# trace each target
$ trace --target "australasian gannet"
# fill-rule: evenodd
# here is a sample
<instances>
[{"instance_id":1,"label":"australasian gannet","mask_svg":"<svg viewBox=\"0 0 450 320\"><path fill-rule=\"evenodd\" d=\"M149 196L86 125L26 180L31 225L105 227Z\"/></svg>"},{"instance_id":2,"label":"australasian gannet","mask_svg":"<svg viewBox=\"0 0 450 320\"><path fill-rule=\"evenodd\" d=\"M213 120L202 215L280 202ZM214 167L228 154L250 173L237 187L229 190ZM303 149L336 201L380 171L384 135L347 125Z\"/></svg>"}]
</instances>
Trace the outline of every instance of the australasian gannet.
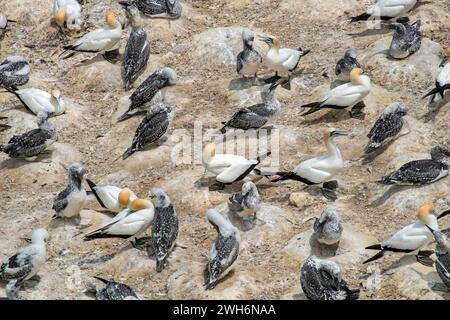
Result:
<instances>
[{"instance_id":1,"label":"australasian gannet","mask_svg":"<svg viewBox=\"0 0 450 320\"><path fill-rule=\"evenodd\" d=\"M33 113L37 115L40 112L44 112L48 113L49 117L55 116L63 114L66 110L65 103L61 96L60 90L56 88L52 89L50 93L39 89L31 88L18 89L13 87L14 88L7 88L8 91L16 96L26 109Z\"/></svg>"},{"instance_id":2,"label":"australasian gannet","mask_svg":"<svg viewBox=\"0 0 450 320\"><path fill-rule=\"evenodd\" d=\"M232 195L229 199L228 207L230 211L238 215L243 218L251 217L256 218L257 211L260 209L262 200L260 195L256 186L252 181L248 181L243 184L241 191Z\"/></svg>"},{"instance_id":3,"label":"australasian gannet","mask_svg":"<svg viewBox=\"0 0 450 320\"><path fill-rule=\"evenodd\" d=\"M320 217L316 219L313 226L314 234L315 238L319 243L327 245L334 245L340 241L343 230L339 217L335 211L327 209L321 213Z\"/></svg>"},{"instance_id":4,"label":"australasian gannet","mask_svg":"<svg viewBox=\"0 0 450 320\"><path fill-rule=\"evenodd\" d=\"M253 32L249 28L244 28L242 32L243 47L243 51L240 52L237 57L237 63L236 67L237 73L245 77L254 77L254 84L257 79L257 73L261 66L263 60L261 56L258 51L253 48L254 36Z\"/></svg>"},{"instance_id":5,"label":"australasian gannet","mask_svg":"<svg viewBox=\"0 0 450 320\"><path fill-rule=\"evenodd\" d=\"M335 73L339 80L343 82L347 82L351 81L350 79L350 75L351 71L355 68L361 68L361 64L358 62L357 58L357 54L355 50L351 48L350 48L345 51L344 57L339 60L338 61L335 68Z\"/></svg>"},{"instance_id":6,"label":"australasian gannet","mask_svg":"<svg viewBox=\"0 0 450 320\"><path fill-rule=\"evenodd\" d=\"M450 243L448 239L447 235L440 231L430 228L427 224L427 226L432 233L436 241L436 248L435 252L437 259L435 262L436 271L443 282L449 289L450 287Z\"/></svg>"},{"instance_id":7,"label":"australasian gannet","mask_svg":"<svg viewBox=\"0 0 450 320\"><path fill-rule=\"evenodd\" d=\"M129 206L133 200L137 199L136 194L127 188L121 188L114 186L110 185L98 186L92 181L86 178L86 181L94 194L96 199L101 206L106 209L113 212L118 213Z\"/></svg>"},{"instance_id":8,"label":"australasian gannet","mask_svg":"<svg viewBox=\"0 0 450 320\"><path fill-rule=\"evenodd\" d=\"M0 65L0 86L7 88L12 88L26 84L29 80L30 67L27 60L21 56L16 55L14 56L8 56Z\"/></svg>"},{"instance_id":9,"label":"australasian gannet","mask_svg":"<svg viewBox=\"0 0 450 320\"><path fill-rule=\"evenodd\" d=\"M444 57L440 66L443 67L440 71L436 79L435 84L435 88L426 94L423 98L430 96L432 96L432 101L434 101L436 93L440 95L443 100L445 91L450 89L450 46L443 52Z\"/></svg>"},{"instance_id":10,"label":"australasian gannet","mask_svg":"<svg viewBox=\"0 0 450 320\"><path fill-rule=\"evenodd\" d=\"M113 279L107 280L98 276L93 277L101 282L107 286L101 289L95 288L95 293L97 300L140 300L132 288L125 284L114 281Z\"/></svg>"},{"instance_id":11,"label":"australasian gannet","mask_svg":"<svg viewBox=\"0 0 450 320\"><path fill-rule=\"evenodd\" d=\"M365 21L371 19L388 20L401 17L407 13L415 7L417 0L378 0L377 3L369 7L366 12L360 15L351 18L351 22L361 21Z\"/></svg>"},{"instance_id":12,"label":"australasian gannet","mask_svg":"<svg viewBox=\"0 0 450 320\"><path fill-rule=\"evenodd\" d=\"M396 59L403 59L413 54L419 50L421 45L422 39L422 34L420 30L421 24L421 19L410 25L407 23L392 23L389 25L389 29L394 31L393 38L389 50L389 55Z\"/></svg>"},{"instance_id":13,"label":"australasian gannet","mask_svg":"<svg viewBox=\"0 0 450 320\"><path fill-rule=\"evenodd\" d=\"M143 14L152 18L157 18L176 19L180 17L182 12L182 6L179 0L125 0L123 1L119 1L120 4L125 5L134 4Z\"/></svg>"},{"instance_id":14,"label":"australasian gannet","mask_svg":"<svg viewBox=\"0 0 450 320\"><path fill-rule=\"evenodd\" d=\"M61 28L67 27L69 29L80 28L82 23L81 16L81 7L77 0L54 0L53 11L53 18L57 25Z\"/></svg>"}]
</instances>

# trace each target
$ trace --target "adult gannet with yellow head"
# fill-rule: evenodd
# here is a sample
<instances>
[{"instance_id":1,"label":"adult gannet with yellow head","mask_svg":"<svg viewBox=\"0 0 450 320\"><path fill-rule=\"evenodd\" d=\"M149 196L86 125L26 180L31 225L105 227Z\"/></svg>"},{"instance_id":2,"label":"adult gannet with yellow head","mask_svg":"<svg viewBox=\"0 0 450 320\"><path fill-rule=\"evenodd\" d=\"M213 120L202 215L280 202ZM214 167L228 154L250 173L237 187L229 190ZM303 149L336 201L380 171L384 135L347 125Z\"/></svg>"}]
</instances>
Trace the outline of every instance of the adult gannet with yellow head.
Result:
<instances>
[{"instance_id":1,"label":"adult gannet with yellow head","mask_svg":"<svg viewBox=\"0 0 450 320\"><path fill-rule=\"evenodd\" d=\"M136 194L127 188L120 188L115 186L109 185L100 186L96 185L92 180L86 179L86 181L91 189L95 197L101 206L106 209L113 212L118 213L129 206L133 201L137 199Z\"/></svg>"},{"instance_id":2,"label":"adult gannet with yellow head","mask_svg":"<svg viewBox=\"0 0 450 320\"><path fill-rule=\"evenodd\" d=\"M389 20L394 18L398 18L407 13L415 7L417 0L378 0L377 3L369 7L366 12L357 16L351 18L351 22L364 21L371 19L385 20Z\"/></svg>"},{"instance_id":3,"label":"adult gannet with yellow head","mask_svg":"<svg viewBox=\"0 0 450 320\"><path fill-rule=\"evenodd\" d=\"M80 17L81 15L81 7L77 0L55 0L53 7L53 15L55 23L61 28L67 27L69 29L80 28L82 21Z\"/></svg>"},{"instance_id":4,"label":"adult gannet with yellow head","mask_svg":"<svg viewBox=\"0 0 450 320\"><path fill-rule=\"evenodd\" d=\"M443 51L444 58L440 66L443 67L440 71L436 79L435 84L435 88L426 94L423 98L430 96L432 96L432 102L434 101L437 94L439 94L442 99L444 99L444 95L446 90L450 90L450 46Z\"/></svg>"},{"instance_id":5,"label":"adult gannet with yellow head","mask_svg":"<svg viewBox=\"0 0 450 320\"><path fill-rule=\"evenodd\" d=\"M49 92L34 88L29 88L19 89L15 88L6 88L9 92L13 94L17 97L27 110L37 115L39 112L43 112L47 113L50 117L60 115L65 113L66 109L64 101L61 96L60 89L54 88Z\"/></svg>"}]
</instances>

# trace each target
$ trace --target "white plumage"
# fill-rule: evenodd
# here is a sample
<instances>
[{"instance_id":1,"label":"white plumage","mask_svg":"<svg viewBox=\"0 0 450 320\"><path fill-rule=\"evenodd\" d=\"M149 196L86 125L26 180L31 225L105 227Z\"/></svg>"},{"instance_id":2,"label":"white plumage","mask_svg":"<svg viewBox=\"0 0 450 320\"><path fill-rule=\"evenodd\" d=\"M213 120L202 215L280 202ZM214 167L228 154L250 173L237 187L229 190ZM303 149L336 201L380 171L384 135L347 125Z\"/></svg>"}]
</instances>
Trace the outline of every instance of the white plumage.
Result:
<instances>
[{"instance_id":1,"label":"white plumage","mask_svg":"<svg viewBox=\"0 0 450 320\"><path fill-rule=\"evenodd\" d=\"M32 88L26 88L24 89L15 90L14 93L25 106L36 115L40 112L45 112L52 116L60 115L64 113L66 109L65 104L60 94L60 91L56 89L52 90L51 93L38 89Z\"/></svg>"},{"instance_id":2,"label":"white plumage","mask_svg":"<svg viewBox=\"0 0 450 320\"><path fill-rule=\"evenodd\" d=\"M68 29L76 28L80 28L82 21L80 17L81 15L81 7L77 0L55 0L53 7L53 14L56 23L62 27L65 22Z\"/></svg>"},{"instance_id":3,"label":"white plumage","mask_svg":"<svg viewBox=\"0 0 450 320\"><path fill-rule=\"evenodd\" d=\"M377 3L371 6L367 9L367 13L374 16L385 17L397 17L402 15L408 12L413 9L417 2L417 0L379 0Z\"/></svg>"},{"instance_id":4,"label":"white plumage","mask_svg":"<svg viewBox=\"0 0 450 320\"><path fill-rule=\"evenodd\" d=\"M136 194L127 188L122 188L110 185L100 186L97 185L87 178L86 180L97 199L100 204L104 208L116 213L121 212L125 208L129 206L133 201L137 199Z\"/></svg>"}]
</instances>

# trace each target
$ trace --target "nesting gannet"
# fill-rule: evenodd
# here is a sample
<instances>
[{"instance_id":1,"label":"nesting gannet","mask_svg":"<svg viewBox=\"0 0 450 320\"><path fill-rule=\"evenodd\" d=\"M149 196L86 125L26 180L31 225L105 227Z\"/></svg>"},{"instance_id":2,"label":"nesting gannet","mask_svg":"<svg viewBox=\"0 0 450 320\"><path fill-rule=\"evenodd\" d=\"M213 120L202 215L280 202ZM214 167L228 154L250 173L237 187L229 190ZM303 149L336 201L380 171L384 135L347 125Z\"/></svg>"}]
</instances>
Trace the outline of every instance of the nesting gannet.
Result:
<instances>
[{"instance_id":1,"label":"nesting gannet","mask_svg":"<svg viewBox=\"0 0 450 320\"><path fill-rule=\"evenodd\" d=\"M115 14L111 9L106 12L106 26L89 32L81 38L71 45L67 45L63 47L65 50L61 55L71 50L71 53L62 58L66 59L74 55L79 52L94 53L101 53L105 59L111 61L118 53L118 49L112 50L120 40L122 32L122 27Z\"/></svg>"},{"instance_id":2,"label":"nesting gannet","mask_svg":"<svg viewBox=\"0 0 450 320\"><path fill-rule=\"evenodd\" d=\"M413 54L419 50L421 45L422 39L422 34L420 30L421 20L419 20L411 25L407 23L392 23L389 25L389 29L394 31L393 38L390 46L389 51L390 56L396 59L403 59Z\"/></svg>"},{"instance_id":3,"label":"nesting gannet","mask_svg":"<svg viewBox=\"0 0 450 320\"><path fill-rule=\"evenodd\" d=\"M361 68L361 66L357 59L357 54L355 50L351 48L346 50L344 57L339 60L336 65L335 69L335 73L339 80L343 82L349 82L350 80L350 75L351 71L355 68Z\"/></svg>"},{"instance_id":4,"label":"nesting gannet","mask_svg":"<svg viewBox=\"0 0 450 320\"><path fill-rule=\"evenodd\" d=\"M216 185L210 187L211 190L223 189L226 184L231 184L237 181L244 179L265 157L270 156L270 152L256 158L258 159L249 160L241 156L230 154L216 154L216 147L214 143L211 143L206 145L203 151L203 156L202 160L205 171L208 171L216 175Z\"/></svg>"},{"instance_id":5,"label":"nesting gannet","mask_svg":"<svg viewBox=\"0 0 450 320\"><path fill-rule=\"evenodd\" d=\"M0 86L10 88L23 85L27 83L29 79L30 67L28 62L21 56L16 55L7 57L0 65Z\"/></svg>"},{"instance_id":6,"label":"nesting gannet","mask_svg":"<svg viewBox=\"0 0 450 320\"><path fill-rule=\"evenodd\" d=\"M450 243L446 235L442 232L431 228L427 225L428 228L432 233L436 241L436 248L435 252L437 259L435 265L437 272L439 276L445 285L450 289Z\"/></svg>"},{"instance_id":7,"label":"nesting gannet","mask_svg":"<svg viewBox=\"0 0 450 320\"><path fill-rule=\"evenodd\" d=\"M377 3L369 7L366 12L358 16L351 18L351 22L361 21L365 21L370 19L374 19L389 20L394 18L398 18L407 13L415 7L417 0L378 0Z\"/></svg>"},{"instance_id":8,"label":"nesting gannet","mask_svg":"<svg viewBox=\"0 0 450 320\"><path fill-rule=\"evenodd\" d=\"M48 113L50 117L60 115L64 113L66 109L64 100L62 99L60 90L55 88L49 93L45 91L39 89L31 88L20 89L14 88L11 89L7 88L8 91L16 96L25 107L26 109L35 114L37 114L40 112L44 112Z\"/></svg>"},{"instance_id":9,"label":"nesting gannet","mask_svg":"<svg viewBox=\"0 0 450 320\"><path fill-rule=\"evenodd\" d=\"M133 200L138 199L134 192L127 188L121 188L114 186L108 185L102 186L98 186L93 182L86 178L86 181L91 189L97 200L102 207L110 211L117 213L121 211L129 206Z\"/></svg>"},{"instance_id":10,"label":"nesting gannet","mask_svg":"<svg viewBox=\"0 0 450 320\"><path fill-rule=\"evenodd\" d=\"M14 23L17 21L8 19L6 15L2 13L0 13L0 30L4 30L7 29L8 22Z\"/></svg>"},{"instance_id":11,"label":"nesting gannet","mask_svg":"<svg viewBox=\"0 0 450 320\"><path fill-rule=\"evenodd\" d=\"M401 185L420 185L432 183L447 176L449 172L450 161L449 163L450 151L440 145L431 149L431 159L425 159L412 161L403 165L396 171L382 178L378 183L386 185L390 185L394 184Z\"/></svg>"},{"instance_id":12,"label":"nesting gannet","mask_svg":"<svg viewBox=\"0 0 450 320\"><path fill-rule=\"evenodd\" d=\"M112 278L111 280L107 280L97 276L93 277L106 285L106 287L101 289L95 288L95 292L97 300L139 300L139 298L136 294L132 288L125 284L116 282Z\"/></svg>"},{"instance_id":13,"label":"nesting gannet","mask_svg":"<svg viewBox=\"0 0 450 320\"><path fill-rule=\"evenodd\" d=\"M125 8L133 29L130 34L125 48L122 72L122 77L125 83L125 89L128 90L132 87L135 81L146 69L150 53L150 45L147 39L147 32L143 29L139 11L134 5L126 5Z\"/></svg>"},{"instance_id":14,"label":"nesting gannet","mask_svg":"<svg viewBox=\"0 0 450 320\"><path fill-rule=\"evenodd\" d=\"M319 243L327 245L333 245L339 242L343 231L343 228L340 222L339 216L337 214L334 210L326 210L321 213L320 217L316 219L313 226L314 234L315 238Z\"/></svg>"},{"instance_id":15,"label":"nesting gannet","mask_svg":"<svg viewBox=\"0 0 450 320\"><path fill-rule=\"evenodd\" d=\"M53 16L56 23L60 28L66 27L69 29L80 28L82 21L80 17L81 15L81 7L77 0L54 0L53 11Z\"/></svg>"},{"instance_id":16,"label":"nesting gannet","mask_svg":"<svg viewBox=\"0 0 450 320\"><path fill-rule=\"evenodd\" d=\"M174 248L178 234L179 224L176 212L167 194L162 190L158 188L153 188L151 191L151 197L155 210L155 215L152 227L152 241L156 256L156 271L159 272L166 268L168 256Z\"/></svg>"},{"instance_id":17,"label":"nesting gannet","mask_svg":"<svg viewBox=\"0 0 450 320\"><path fill-rule=\"evenodd\" d=\"M300 274L300 283L303 291L306 297L311 300L355 300L359 298L360 289L350 289L347 284L342 278L340 267L333 261L319 259L313 256L305 261L301 267Z\"/></svg>"},{"instance_id":18,"label":"nesting gannet","mask_svg":"<svg viewBox=\"0 0 450 320\"><path fill-rule=\"evenodd\" d=\"M360 68L354 68L350 74L350 82L343 84L330 90L326 96L318 102L315 102L300 106L303 108L311 108L301 116L305 116L317 112L324 108L339 109L352 108L349 114L353 117L357 117L363 114L362 111L364 98L370 93L371 87L371 81L369 76Z\"/></svg>"},{"instance_id":19,"label":"nesting gannet","mask_svg":"<svg viewBox=\"0 0 450 320\"><path fill-rule=\"evenodd\" d=\"M173 115L172 107L166 102L162 101L152 106L142 120L135 133L131 146L126 150L122 156L122 159L125 160L134 153L154 143L160 143L164 141L164 136L170 125Z\"/></svg>"},{"instance_id":20,"label":"nesting gannet","mask_svg":"<svg viewBox=\"0 0 450 320\"><path fill-rule=\"evenodd\" d=\"M165 97L166 91L168 86L172 86L176 85L177 80L177 76L175 71L171 68L165 67L157 70L151 75L143 82L139 86L133 93L129 98L131 102L127 110L123 115L118 118L118 122L129 118L136 113L141 112L147 108L147 103L151 101L157 93L159 91L161 91L162 101L165 101Z\"/></svg>"},{"instance_id":21,"label":"nesting gannet","mask_svg":"<svg viewBox=\"0 0 450 320\"><path fill-rule=\"evenodd\" d=\"M410 253L420 249L425 246L433 240L433 235L426 226L427 225L433 229L438 229L437 217L435 215L432 204L425 204L420 206L417 216L418 220L395 233L390 239L380 244L373 245L365 248L372 250L380 250L378 253L369 259L363 262L363 264L377 260L383 257L387 251L396 252ZM418 251L417 256L416 254L417 261L425 265L429 265L433 263L429 257L434 252L424 251Z\"/></svg>"},{"instance_id":22,"label":"nesting gannet","mask_svg":"<svg viewBox=\"0 0 450 320\"><path fill-rule=\"evenodd\" d=\"M262 63L262 56L253 48L254 36L253 32L249 28L244 28L242 32L243 46L243 51L240 52L237 57L237 63L236 67L237 73L245 77L252 76L256 82L257 77L257 73Z\"/></svg>"},{"instance_id":23,"label":"nesting gannet","mask_svg":"<svg viewBox=\"0 0 450 320\"><path fill-rule=\"evenodd\" d=\"M444 96L445 91L450 89L450 47L444 51L444 58L441 64L443 67L440 71L436 79L435 84L435 89L432 90L426 94L423 98L425 98L429 96L433 96L433 102L434 100L434 95L439 94L443 100Z\"/></svg>"},{"instance_id":24,"label":"nesting gannet","mask_svg":"<svg viewBox=\"0 0 450 320\"><path fill-rule=\"evenodd\" d=\"M253 215L253 218L256 218L256 214L261 206L261 196L260 196L256 186L253 182L249 181L242 185L242 191L232 195L229 199L228 207L230 211L237 214L242 217L246 218Z\"/></svg>"},{"instance_id":25,"label":"nesting gannet","mask_svg":"<svg viewBox=\"0 0 450 320\"><path fill-rule=\"evenodd\" d=\"M84 236L84 240L88 241L99 238L110 238L114 237L123 238L136 237L145 232L152 222L154 217L155 211L154 207L151 201L144 199L135 199L130 205L125 214L119 214L100 228L89 233Z\"/></svg>"},{"instance_id":26,"label":"nesting gannet","mask_svg":"<svg viewBox=\"0 0 450 320\"><path fill-rule=\"evenodd\" d=\"M136 6L143 14L152 18L159 18L176 19L180 17L182 12L182 6L179 0L127 0L118 2L123 5L128 5L132 4Z\"/></svg>"},{"instance_id":27,"label":"nesting gannet","mask_svg":"<svg viewBox=\"0 0 450 320\"><path fill-rule=\"evenodd\" d=\"M399 103L395 102L388 106L377 120L371 129L367 136L369 138L369 142L365 148L364 153L367 155L371 154L383 146L387 145L389 142L394 140L400 136L404 123L404 116L408 113L405 107Z\"/></svg>"},{"instance_id":28,"label":"nesting gannet","mask_svg":"<svg viewBox=\"0 0 450 320\"><path fill-rule=\"evenodd\" d=\"M60 192L54 199L52 208L56 213L54 217L64 217L69 218L79 216L81 209L82 209L87 197L85 189L82 183L84 179L86 173L86 169L82 165L75 163L70 166L68 172L68 184L63 191Z\"/></svg>"},{"instance_id":29,"label":"nesting gannet","mask_svg":"<svg viewBox=\"0 0 450 320\"><path fill-rule=\"evenodd\" d=\"M40 112L37 116L37 120L38 128L32 130L20 135L15 135L4 145L0 145L0 151L6 153L12 158L28 158L35 157L47 150L47 148L56 140L56 132L55 127L52 123L48 121L48 113Z\"/></svg>"}]
</instances>

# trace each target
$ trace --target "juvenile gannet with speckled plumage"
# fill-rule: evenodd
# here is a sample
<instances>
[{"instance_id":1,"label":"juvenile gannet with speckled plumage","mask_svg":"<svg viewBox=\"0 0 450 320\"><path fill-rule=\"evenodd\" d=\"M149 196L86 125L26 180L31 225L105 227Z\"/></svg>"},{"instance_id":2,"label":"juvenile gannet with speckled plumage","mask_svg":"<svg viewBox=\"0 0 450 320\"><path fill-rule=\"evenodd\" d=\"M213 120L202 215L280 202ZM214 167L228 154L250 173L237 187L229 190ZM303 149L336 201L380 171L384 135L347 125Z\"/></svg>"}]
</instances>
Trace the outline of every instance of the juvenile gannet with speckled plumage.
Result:
<instances>
[{"instance_id":1,"label":"juvenile gannet with speckled plumage","mask_svg":"<svg viewBox=\"0 0 450 320\"><path fill-rule=\"evenodd\" d=\"M443 282L449 289L450 287L450 243L446 235L442 232L436 229L430 228L427 224L427 227L432 233L436 241L436 248L435 252L437 259L435 262L436 271Z\"/></svg>"},{"instance_id":2,"label":"juvenile gannet with speckled plumage","mask_svg":"<svg viewBox=\"0 0 450 320\"><path fill-rule=\"evenodd\" d=\"M209 209L207 213L207 220L211 223L218 233L217 237L213 244L208 256L208 262L204 272L205 276L205 290L213 289L221 279L225 277L232 269L236 261L239 254L240 243L241 239L239 230L225 218L215 209Z\"/></svg>"},{"instance_id":3,"label":"juvenile gannet with speckled plumage","mask_svg":"<svg viewBox=\"0 0 450 320\"><path fill-rule=\"evenodd\" d=\"M0 13L0 30L6 30L7 28L8 22L10 22L14 23L17 21L8 19L6 15L2 13Z\"/></svg>"},{"instance_id":4,"label":"juvenile gannet with speckled plumage","mask_svg":"<svg viewBox=\"0 0 450 320\"><path fill-rule=\"evenodd\" d=\"M411 25L407 23L393 23L389 25L389 29L394 31L393 38L389 50L389 55L396 59L403 59L413 54L419 50L421 45L422 39L422 34L420 30L421 20L419 20Z\"/></svg>"},{"instance_id":5,"label":"juvenile gannet with speckled plumage","mask_svg":"<svg viewBox=\"0 0 450 320\"><path fill-rule=\"evenodd\" d=\"M17 89L18 88L12 89L7 88L8 91L16 96L25 107L26 109L35 114L37 114L40 112L44 112L48 113L50 117L59 115L63 114L66 110L65 104L63 99L62 99L60 90L55 88L49 93L45 91L38 89L33 88Z\"/></svg>"},{"instance_id":6,"label":"juvenile gannet with speckled plumage","mask_svg":"<svg viewBox=\"0 0 450 320\"><path fill-rule=\"evenodd\" d=\"M450 90L450 47L445 50L444 51L444 57L442 62L440 66L443 67L440 71L436 79L435 84L435 89L432 90L426 94L423 98L425 98L429 96L432 96L432 101L434 101L436 93L440 95L442 99L444 98L444 94L446 90Z\"/></svg>"},{"instance_id":7,"label":"juvenile gannet with speckled plumage","mask_svg":"<svg viewBox=\"0 0 450 320\"><path fill-rule=\"evenodd\" d=\"M389 20L394 18L398 18L407 13L415 7L417 0L378 0L377 3L369 7L366 12L358 16L351 18L351 22L362 21L373 19Z\"/></svg>"},{"instance_id":8,"label":"juvenile gannet with speckled plumage","mask_svg":"<svg viewBox=\"0 0 450 320\"><path fill-rule=\"evenodd\" d=\"M86 173L86 169L82 165L75 163L70 166L68 172L68 184L63 191L60 192L54 199L52 209L56 212L54 217L61 217L70 218L78 216L86 201L87 195L83 183L84 177Z\"/></svg>"},{"instance_id":9,"label":"juvenile gannet with speckled plumage","mask_svg":"<svg viewBox=\"0 0 450 320\"><path fill-rule=\"evenodd\" d=\"M134 192L127 188L121 188L114 186L108 185L102 186L98 186L92 181L86 178L86 182L87 182L100 205L104 208L110 211L117 213L121 211L129 206L133 200L138 199Z\"/></svg>"},{"instance_id":10,"label":"juvenile gannet with speckled plumage","mask_svg":"<svg viewBox=\"0 0 450 320\"><path fill-rule=\"evenodd\" d=\"M433 229L438 229L438 222L432 204L424 204L420 206L417 216L418 220L395 233L390 239L380 244L373 245L365 248L372 250L380 250L376 255L363 262L363 264L377 260L383 257L385 253L389 251L394 252L410 253L420 249L425 246L433 240L433 235L427 227L427 225ZM425 265L429 266L433 263L429 257L434 252L424 251L418 251L417 256L416 254L417 261Z\"/></svg>"},{"instance_id":11,"label":"juvenile gannet with speckled plumage","mask_svg":"<svg viewBox=\"0 0 450 320\"><path fill-rule=\"evenodd\" d=\"M93 277L106 285L106 288L99 289L95 287L92 291L94 291L96 296L97 300L140 300L132 288L125 284L116 282L113 279L109 280L96 276Z\"/></svg>"},{"instance_id":12,"label":"juvenile gannet with speckled plumage","mask_svg":"<svg viewBox=\"0 0 450 320\"><path fill-rule=\"evenodd\" d=\"M131 102L127 110L123 115L118 118L118 121L122 121L128 119L133 115L137 113L141 112L145 109L148 108L147 103L151 101L158 92L161 91L162 101L165 101L165 96L167 87L176 85L177 80L177 76L175 71L171 68L165 67L157 70L151 75L143 82L139 86L133 93L129 98Z\"/></svg>"},{"instance_id":13,"label":"juvenile gannet with speckled plumage","mask_svg":"<svg viewBox=\"0 0 450 320\"><path fill-rule=\"evenodd\" d=\"M54 0L53 11L53 16L56 23L60 28L66 27L69 29L80 28L82 23L81 16L81 7L77 0Z\"/></svg>"},{"instance_id":14,"label":"juvenile gannet with speckled plumage","mask_svg":"<svg viewBox=\"0 0 450 320\"><path fill-rule=\"evenodd\" d=\"M340 241L343 230L339 217L334 210L326 210L321 213L320 217L315 220L313 227L314 233L315 238L319 243L327 245L334 245Z\"/></svg>"},{"instance_id":15,"label":"juvenile gannet with speckled plumage","mask_svg":"<svg viewBox=\"0 0 450 320\"><path fill-rule=\"evenodd\" d=\"M17 56L8 56L0 65L0 86L10 88L14 88L15 86L19 86L23 85L27 83L29 79L30 67L28 62L21 56L15 55Z\"/></svg>"},{"instance_id":16,"label":"juvenile gannet with speckled plumage","mask_svg":"<svg viewBox=\"0 0 450 320\"><path fill-rule=\"evenodd\" d=\"M237 57L237 63L236 67L237 73L245 77L254 77L254 82L256 82L257 77L257 73L262 63L262 56L253 48L254 36L253 32L249 28L244 28L242 32L243 46L243 51L240 52Z\"/></svg>"},{"instance_id":17,"label":"juvenile gannet with speckled plumage","mask_svg":"<svg viewBox=\"0 0 450 320\"><path fill-rule=\"evenodd\" d=\"M343 82L349 82L350 80L350 75L351 71L355 68L361 68L361 66L357 59L357 54L355 50L351 48L346 50L344 57L339 60L336 65L335 69L335 73L339 80Z\"/></svg>"},{"instance_id":18,"label":"juvenile gannet with speckled plumage","mask_svg":"<svg viewBox=\"0 0 450 320\"><path fill-rule=\"evenodd\" d=\"M125 5L133 4L145 15L151 18L157 18L176 19L180 17L182 12L182 8L181 4L179 0L127 0L123 1L119 1L120 4Z\"/></svg>"},{"instance_id":19,"label":"juvenile gannet with speckled plumage","mask_svg":"<svg viewBox=\"0 0 450 320\"><path fill-rule=\"evenodd\" d=\"M336 109L352 108L349 114L353 117L357 117L363 114L362 111L364 98L370 93L371 87L371 81L369 76L360 68L354 68L350 74L350 80L352 81L331 89L326 96L318 102L315 102L300 106L303 108L311 108L301 116L305 116L316 112L325 108Z\"/></svg>"},{"instance_id":20,"label":"juvenile gannet with speckled plumage","mask_svg":"<svg viewBox=\"0 0 450 320\"><path fill-rule=\"evenodd\" d=\"M256 186L252 181L248 181L242 185L241 192L236 193L232 195L229 199L228 207L230 211L244 218L248 218L249 216L253 216L253 218L256 218L256 212L260 209L261 205L261 197Z\"/></svg>"}]
</instances>

